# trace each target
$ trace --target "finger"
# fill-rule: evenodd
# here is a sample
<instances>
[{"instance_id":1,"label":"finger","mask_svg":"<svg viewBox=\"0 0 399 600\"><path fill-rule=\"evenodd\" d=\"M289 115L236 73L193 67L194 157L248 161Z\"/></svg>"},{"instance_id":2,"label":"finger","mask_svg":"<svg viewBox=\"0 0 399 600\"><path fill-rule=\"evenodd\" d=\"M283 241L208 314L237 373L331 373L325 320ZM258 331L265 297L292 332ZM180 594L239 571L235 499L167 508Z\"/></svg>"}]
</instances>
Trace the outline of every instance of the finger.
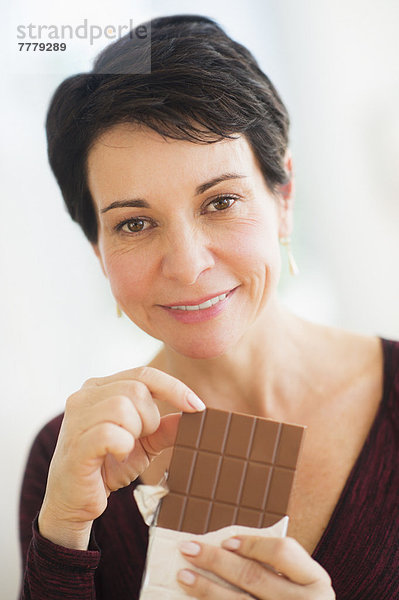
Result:
<instances>
[{"instance_id":1,"label":"finger","mask_svg":"<svg viewBox=\"0 0 399 600\"><path fill-rule=\"evenodd\" d=\"M226 541L221 545L225 548L235 552L241 556L248 558L253 559L271 566L278 572L283 574L295 583L303 585L309 585L321 579L330 578L326 572L308 553L295 539L290 537L280 538L267 538L256 536L237 536Z\"/></svg>"},{"instance_id":2,"label":"finger","mask_svg":"<svg viewBox=\"0 0 399 600\"><path fill-rule=\"evenodd\" d=\"M133 417L133 413L137 413L141 422L139 430L135 437L139 435L146 435L155 431L159 425L160 415L159 410L147 386L143 382L132 380L123 380L109 383L99 387L88 387L83 397L82 393L72 395L67 402L66 413L68 417L78 421L81 427L90 426L96 422L107 420L119 424L125 420L130 421ZM107 400L115 404L107 411L108 419L101 410L107 406Z\"/></svg>"},{"instance_id":3,"label":"finger","mask_svg":"<svg viewBox=\"0 0 399 600\"><path fill-rule=\"evenodd\" d=\"M196 542L181 543L179 548L187 561L199 568L213 573L259 599L266 600L273 600L278 597L287 600L300 600L303 589L289 580L273 572L258 561L252 560L227 551L222 548Z\"/></svg>"},{"instance_id":4,"label":"finger","mask_svg":"<svg viewBox=\"0 0 399 600\"><path fill-rule=\"evenodd\" d=\"M215 600L243 600L250 599L250 596L244 593L231 590L212 581L206 577L188 569L183 569L178 572L177 577L178 582L188 596L194 597L199 599L203 598Z\"/></svg>"},{"instance_id":5,"label":"finger","mask_svg":"<svg viewBox=\"0 0 399 600\"><path fill-rule=\"evenodd\" d=\"M120 407L115 407L115 411L121 409L123 415L131 419L133 418L133 413L136 413L141 421L140 432L134 437L144 436L154 432L159 427L160 419L160 415L159 410L147 386L143 382L129 380L125 381L116 382L104 385L101 389L101 393L107 396L120 394L121 397L127 399L126 403Z\"/></svg>"},{"instance_id":6,"label":"finger","mask_svg":"<svg viewBox=\"0 0 399 600\"><path fill-rule=\"evenodd\" d=\"M105 385L116 381L129 380L133 380L140 381L147 386L152 396L169 403L176 408L184 412L192 412L204 410L205 406L195 393L191 389L178 379L159 370L148 366L127 370L107 377L90 379L85 383L83 387L96 387Z\"/></svg>"},{"instance_id":7,"label":"finger","mask_svg":"<svg viewBox=\"0 0 399 600\"><path fill-rule=\"evenodd\" d=\"M153 434L143 437L140 441L148 456L152 458L160 454L161 452L169 447L173 446L176 438L179 422L181 417L181 413L172 413L161 418L159 427Z\"/></svg>"},{"instance_id":8,"label":"finger","mask_svg":"<svg viewBox=\"0 0 399 600\"><path fill-rule=\"evenodd\" d=\"M105 398L97 403L94 409L91 407L82 410L80 416L80 428L82 433L101 423L112 423L127 430L134 438L140 437L143 432L143 418L128 396L122 395L116 395ZM158 412L158 419L152 419L156 428L159 424L160 417Z\"/></svg>"},{"instance_id":9,"label":"finger","mask_svg":"<svg viewBox=\"0 0 399 600\"><path fill-rule=\"evenodd\" d=\"M98 458L102 460L108 454L112 454L118 460L122 460L134 449L135 439L126 429L112 423L99 423L87 431L82 435L80 448L81 450L80 463L82 464L85 460L90 459L97 462Z\"/></svg>"}]
</instances>

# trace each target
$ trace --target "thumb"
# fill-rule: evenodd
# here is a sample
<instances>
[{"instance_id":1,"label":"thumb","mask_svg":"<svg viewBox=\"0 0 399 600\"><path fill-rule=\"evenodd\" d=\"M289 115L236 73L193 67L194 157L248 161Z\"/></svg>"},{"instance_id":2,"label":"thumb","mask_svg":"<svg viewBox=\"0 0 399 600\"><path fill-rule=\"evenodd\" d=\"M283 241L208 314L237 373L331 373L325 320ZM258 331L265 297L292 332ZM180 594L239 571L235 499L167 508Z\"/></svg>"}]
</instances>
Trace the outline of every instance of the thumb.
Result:
<instances>
[{"instance_id":1,"label":"thumb","mask_svg":"<svg viewBox=\"0 0 399 600\"><path fill-rule=\"evenodd\" d=\"M160 424L157 430L153 433L140 439L140 441L144 449L151 458L153 458L164 450L174 445L181 416L181 413L173 413L161 417Z\"/></svg>"}]
</instances>

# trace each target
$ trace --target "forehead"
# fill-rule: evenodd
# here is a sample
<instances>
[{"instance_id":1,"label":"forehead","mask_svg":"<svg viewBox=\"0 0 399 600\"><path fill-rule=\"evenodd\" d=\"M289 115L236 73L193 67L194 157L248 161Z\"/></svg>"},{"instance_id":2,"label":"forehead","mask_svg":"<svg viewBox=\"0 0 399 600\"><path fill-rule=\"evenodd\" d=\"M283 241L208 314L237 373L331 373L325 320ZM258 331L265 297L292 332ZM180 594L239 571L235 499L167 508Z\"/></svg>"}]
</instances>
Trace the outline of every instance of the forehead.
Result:
<instances>
[{"instance_id":1,"label":"forehead","mask_svg":"<svg viewBox=\"0 0 399 600\"><path fill-rule=\"evenodd\" d=\"M245 136L236 134L234 139L222 140L216 143L204 144L166 138L146 127L129 124L122 124L113 127L102 134L93 146L88 155L88 183L93 195L98 196L111 187L116 194L119 189L133 184L136 191L150 192L152 187L167 185L194 187L203 182L226 172L237 172L249 176L257 170L255 155Z\"/></svg>"}]
</instances>

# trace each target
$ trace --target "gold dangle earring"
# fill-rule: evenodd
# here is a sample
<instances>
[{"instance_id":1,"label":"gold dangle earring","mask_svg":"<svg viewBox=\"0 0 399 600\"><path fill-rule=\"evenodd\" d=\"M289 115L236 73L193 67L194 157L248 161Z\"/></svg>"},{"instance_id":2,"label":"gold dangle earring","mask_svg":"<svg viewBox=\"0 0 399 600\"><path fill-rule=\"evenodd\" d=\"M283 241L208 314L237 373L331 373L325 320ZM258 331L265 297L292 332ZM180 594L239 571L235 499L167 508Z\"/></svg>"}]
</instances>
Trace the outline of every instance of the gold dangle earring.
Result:
<instances>
[{"instance_id":1,"label":"gold dangle earring","mask_svg":"<svg viewBox=\"0 0 399 600\"><path fill-rule=\"evenodd\" d=\"M293 255L291 248L291 237L289 236L287 237L280 237L279 240L282 245L285 246L287 253L288 258L289 268L291 275L295 276L299 274L299 270Z\"/></svg>"},{"instance_id":2,"label":"gold dangle earring","mask_svg":"<svg viewBox=\"0 0 399 600\"><path fill-rule=\"evenodd\" d=\"M120 308L118 303L116 303L116 314L118 318L121 318L122 316L122 312Z\"/></svg>"}]
</instances>

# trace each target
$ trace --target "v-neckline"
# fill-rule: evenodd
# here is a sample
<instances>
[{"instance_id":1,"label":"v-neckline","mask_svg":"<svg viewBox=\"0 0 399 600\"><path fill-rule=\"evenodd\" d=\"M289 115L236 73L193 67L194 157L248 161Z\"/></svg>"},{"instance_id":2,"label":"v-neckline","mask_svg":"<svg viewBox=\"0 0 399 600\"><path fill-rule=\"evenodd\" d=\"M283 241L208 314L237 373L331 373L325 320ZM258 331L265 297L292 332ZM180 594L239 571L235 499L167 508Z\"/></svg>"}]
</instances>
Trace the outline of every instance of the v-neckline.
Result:
<instances>
[{"instance_id":1,"label":"v-neckline","mask_svg":"<svg viewBox=\"0 0 399 600\"><path fill-rule=\"evenodd\" d=\"M383 387L381 397L376 414L363 445L355 462L350 472L337 502L326 527L311 555L314 559L324 544L334 524L346 502L349 493L357 477L358 471L362 468L363 457L370 443L375 431L378 427L384 410L386 405L388 394L389 368L390 361L388 359L388 353L391 347L392 342L384 338L379 337L382 349L383 363Z\"/></svg>"}]
</instances>

